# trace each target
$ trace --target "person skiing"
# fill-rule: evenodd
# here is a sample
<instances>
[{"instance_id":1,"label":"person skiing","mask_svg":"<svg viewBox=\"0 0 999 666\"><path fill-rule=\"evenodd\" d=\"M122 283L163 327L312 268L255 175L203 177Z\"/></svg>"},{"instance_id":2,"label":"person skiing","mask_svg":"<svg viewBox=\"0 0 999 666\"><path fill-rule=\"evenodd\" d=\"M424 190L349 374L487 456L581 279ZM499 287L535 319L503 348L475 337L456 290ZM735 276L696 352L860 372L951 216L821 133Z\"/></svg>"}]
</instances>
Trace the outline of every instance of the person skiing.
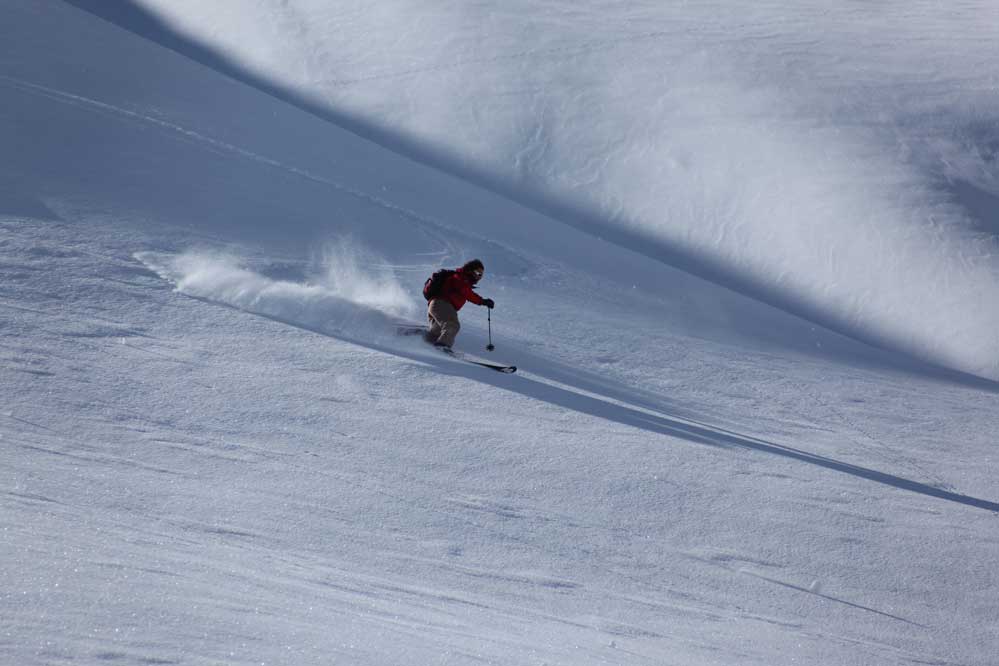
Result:
<instances>
[{"instance_id":1,"label":"person skiing","mask_svg":"<svg viewBox=\"0 0 999 666\"><path fill-rule=\"evenodd\" d=\"M429 330L427 334L427 340L449 352L460 329L460 325L457 313L467 301L492 309L495 305L492 299L482 297L473 290L484 274L484 265L478 258L467 262L446 278L438 292L429 302L428 307Z\"/></svg>"}]
</instances>

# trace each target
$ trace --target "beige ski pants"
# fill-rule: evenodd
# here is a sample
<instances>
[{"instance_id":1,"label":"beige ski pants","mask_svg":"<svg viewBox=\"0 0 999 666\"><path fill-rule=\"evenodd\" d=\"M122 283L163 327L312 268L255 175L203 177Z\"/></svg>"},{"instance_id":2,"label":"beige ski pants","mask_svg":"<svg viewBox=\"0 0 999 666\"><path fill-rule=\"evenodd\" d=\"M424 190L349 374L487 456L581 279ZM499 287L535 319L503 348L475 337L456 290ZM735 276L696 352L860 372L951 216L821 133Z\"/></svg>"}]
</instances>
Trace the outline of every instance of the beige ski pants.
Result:
<instances>
[{"instance_id":1,"label":"beige ski pants","mask_svg":"<svg viewBox=\"0 0 999 666\"><path fill-rule=\"evenodd\" d=\"M460 328L457 311L450 302L442 298L437 298L430 301L428 308L429 331L427 335L427 340L433 343L451 347Z\"/></svg>"}]
</instances>

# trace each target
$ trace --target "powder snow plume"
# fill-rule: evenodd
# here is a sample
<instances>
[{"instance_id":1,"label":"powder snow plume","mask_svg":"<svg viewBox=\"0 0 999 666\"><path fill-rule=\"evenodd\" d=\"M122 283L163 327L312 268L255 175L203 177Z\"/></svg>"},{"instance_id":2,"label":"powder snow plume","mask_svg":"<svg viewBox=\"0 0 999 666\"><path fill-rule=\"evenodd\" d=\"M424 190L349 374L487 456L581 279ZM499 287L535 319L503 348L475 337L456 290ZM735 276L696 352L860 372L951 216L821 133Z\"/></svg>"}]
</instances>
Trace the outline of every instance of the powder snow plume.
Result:
<instances>
[{"instance_id":1,"label":"powder snow plume","mask_svg":"<svg viewBox=\"0 0 999 666\"><path fill-rule=\"evenodd\" d=\"M308 272L309 278L301 282L272 278L248 267L246 262L230 254L208 251L189 251L178 254L147 252L136 253L135 257L163 278L175 284L178 292L284 321L310 329L357 338L390 331L395 320L414 315L417 309L389 266L347 242L326 248Z\"/></svg>"}]
</instances>

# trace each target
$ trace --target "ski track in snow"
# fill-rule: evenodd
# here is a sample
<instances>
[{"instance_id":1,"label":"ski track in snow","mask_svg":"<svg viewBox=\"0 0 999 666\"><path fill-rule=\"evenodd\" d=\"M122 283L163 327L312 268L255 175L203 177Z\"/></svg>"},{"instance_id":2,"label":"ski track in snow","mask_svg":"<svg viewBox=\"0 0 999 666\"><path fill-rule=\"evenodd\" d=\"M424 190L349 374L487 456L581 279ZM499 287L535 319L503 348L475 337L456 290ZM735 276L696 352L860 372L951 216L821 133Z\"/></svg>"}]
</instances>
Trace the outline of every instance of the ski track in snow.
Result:
<instances>
[{"instance_id":1,"label":"ski track in snow","mask_svg":"<svg viewBox=\"0 0 999 666\"><path fill-rule=\"evenodd\" d=\"M78 105L94 110L106 112L126 118L159 127L188 140L250 160L266 166L281 170L320 184L327 186L363 201L374 204L414 222L441 229L440 224L371 194L359 191L297 167L280 162L241 147L221 141L190 129L148 115L70 93L49 88L40 85L0 75L0 82L30 92L42 95L63 103ZM447 237L445 232L441 237Z\"/></svg>"}]
</instances>

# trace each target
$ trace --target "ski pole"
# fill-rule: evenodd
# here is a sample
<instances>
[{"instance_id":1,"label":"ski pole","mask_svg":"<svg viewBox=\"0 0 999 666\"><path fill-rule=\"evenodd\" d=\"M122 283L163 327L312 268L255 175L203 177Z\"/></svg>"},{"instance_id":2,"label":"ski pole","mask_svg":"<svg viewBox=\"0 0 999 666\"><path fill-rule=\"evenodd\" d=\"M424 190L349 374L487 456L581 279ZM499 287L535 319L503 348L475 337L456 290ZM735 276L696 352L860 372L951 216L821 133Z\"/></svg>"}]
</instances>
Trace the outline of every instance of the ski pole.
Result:
<instances>
[{"instance_id":1,"label":"ski pole","mask_svg":"<svg viewBox=\"0 0 999 666\"><path fill-rule=\"evenodd\" d=\"M488 335L488 343L486 349L491 352L495 349L494 345L492 344L491 337L491 308L488 308L487 311Z\"/></svg>"}]
</instances>

